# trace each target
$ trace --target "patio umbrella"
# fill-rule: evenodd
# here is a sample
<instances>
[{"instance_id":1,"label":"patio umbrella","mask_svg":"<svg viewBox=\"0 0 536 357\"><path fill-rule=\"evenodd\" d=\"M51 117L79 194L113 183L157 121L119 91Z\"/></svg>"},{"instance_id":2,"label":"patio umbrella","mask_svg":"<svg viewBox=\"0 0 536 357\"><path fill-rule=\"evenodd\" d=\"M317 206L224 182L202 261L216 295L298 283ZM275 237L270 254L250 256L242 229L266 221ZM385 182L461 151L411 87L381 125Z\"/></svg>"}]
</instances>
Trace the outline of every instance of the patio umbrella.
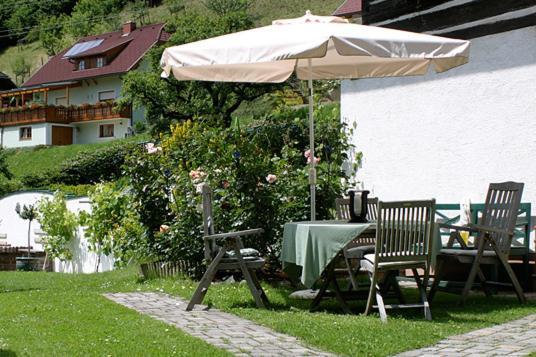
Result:
<instances>
[{"instance_id":1,"label":"patio umbrella","mask_svg":"<svg viewBox=\"0 0 536 357\"><path fill-rule=\"evenodd\" d=\"M431 64L437 73L468 63L470 42L383 28L353 24L342 18L330 16L315 16L308 11L305 16L296 19L276 20L271 25L168 48L164 52L161 59L162 76L167 77L172 74L179 80L200 80L205 81L275 83L286 81L294 72L299 79L308 80L309 92L309 128L311 161L310 166L311 220L315 220L315 194L316 176L314 154L313 88L312 81L316 79L341 79L425 75Z\"/></svg>"}]
</instances>

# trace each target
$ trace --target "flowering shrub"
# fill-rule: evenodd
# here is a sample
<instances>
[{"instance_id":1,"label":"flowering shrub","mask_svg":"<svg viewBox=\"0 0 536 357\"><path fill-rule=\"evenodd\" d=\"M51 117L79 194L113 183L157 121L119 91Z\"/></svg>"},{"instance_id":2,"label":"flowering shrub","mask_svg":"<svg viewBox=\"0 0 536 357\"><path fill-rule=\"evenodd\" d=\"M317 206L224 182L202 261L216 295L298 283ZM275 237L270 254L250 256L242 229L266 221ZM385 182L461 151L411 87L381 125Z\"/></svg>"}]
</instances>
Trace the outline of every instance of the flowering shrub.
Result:
<instances>
[{"instance_id":1,"label":"flowering shrub","mask_svg":"<svg viewBox=\"0 0 536 357\"><path fill-rule=\"evenodd\" d=\"M284 123L275 117L245 130L235 129L207 128L197 123L187 122L172 127L169 135L161 137L161 148L154 145L140 148L126 160L124 169L132 197L132 208L136 211L145 230L145 248L150 256L163 260L174 260L181 259L199 263L203 258L203 230L200 210L201 198L198 191L201 183L208 183L214 191L214 223L218 232L264 227L264 235L247 242L247 246L252 246L268 257L278 258L284 223L309 219L309 194L307 156L307 124L303 115L289 122ZM340 123L338 106L327 106L317 109L316 118L318 138L316 146L318 178L317 193L317 214L319 219L333 218L334 199L342 193L349 178L342 169L349 147L346 127Z\"/></svg>"}]
</instances>

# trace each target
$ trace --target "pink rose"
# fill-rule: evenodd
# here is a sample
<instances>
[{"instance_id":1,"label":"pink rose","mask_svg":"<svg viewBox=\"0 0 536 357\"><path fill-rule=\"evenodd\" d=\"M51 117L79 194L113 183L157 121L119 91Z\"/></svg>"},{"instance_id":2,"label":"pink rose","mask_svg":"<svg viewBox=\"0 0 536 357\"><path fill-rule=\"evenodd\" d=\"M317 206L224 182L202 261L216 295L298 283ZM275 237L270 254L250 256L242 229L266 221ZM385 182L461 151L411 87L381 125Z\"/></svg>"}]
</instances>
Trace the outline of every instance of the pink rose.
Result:
<instances>
[{"instance_id":1,"label":"pink rose","mask_svg":"<svg viewBox=\"0 0 536 357\"><path fill-rule=\"evenodd\" d=\"M162 224L159 229L160 233L167 233L170 229L170 227L168 225Z\"/></svg>"},{"instance_id":2,"label":"pink rose","mask_svg":"<svg viewBox=\"0 0 536 357\"><path fill-rule=\"evenodd\" d=\"M304 153L304 157L308 158L309 159L311 155L311 153L310 149L306 150Z\"/></svg>"},{"instance_id":3,"label":"pink rose","mask_svg":"<svg viewBox=\"0 0 536 357\"><path fill-rule=\"evenodd\" d=\"M315 157L315 164L318 164L320 162L320 158L319 157ZM311 162L311 157L308 157L307 160L307 164L310 164Z\"/></svg>"},{"instance_id":4,"label":"pink rose","mask_svg":"<svg viewBox=\"0 0 536 357\"><path fill-rule=\"evenodd\" d=\"M194 170L190 171L189 175L191 179L195 181L203 178L207 175L202 171L198 169L196 170Z\"/></svg>"},{"instance_id":5,"label":"pink rose","mask_svg":"<svg viewBox=\"0 0 536 357\"><path fill-rule=\"evenodd\" d=\"M269 174L268 176L267 174L266 181L270 184L272 184L276 182L277 180L277 176L273 174Z\"/></svg>"},{"instance_id":6,"label":"pink rose","mask_svg":"<svg viewBox=\"0 0 536 357\"><path fill-rule=\"evenodd\" d=\"M147 153L152 154L156 153L157 152L162 151L162 148L157 146L156 147L154 143L147 143L145 146Z\"/></svg>"},{"instance_id":7,"label":"pink rose","mask_svg":"<svg viewBox=\"0 0 536 357\"><path fill-rule=\"evenodd\" d=\"M226 189L230 187L230 185L229 181L225 180L223 180L222 185L224 189Z\"/></svg>"}]
</instances>

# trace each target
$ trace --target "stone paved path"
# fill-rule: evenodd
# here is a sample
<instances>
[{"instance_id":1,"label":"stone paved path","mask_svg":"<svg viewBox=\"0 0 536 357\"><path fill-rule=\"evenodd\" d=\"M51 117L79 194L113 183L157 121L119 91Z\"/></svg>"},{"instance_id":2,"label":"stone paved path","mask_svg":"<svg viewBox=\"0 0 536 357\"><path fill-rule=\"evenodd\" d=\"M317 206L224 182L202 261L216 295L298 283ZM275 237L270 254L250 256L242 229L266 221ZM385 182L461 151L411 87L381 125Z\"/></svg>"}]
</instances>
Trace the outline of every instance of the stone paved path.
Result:
<instances>
[{"instance_id":1,"label":"stone paved path","mask_svg":"<svg viewBox=\"0 0 536 357\"><path fill-rule=\"evenodd\" d=\"M435 356L524 356L536 352L536 313L527 317L507 323L483 329L473 331L466 334L453 336L441 341L437 344L433 346L400 354L398 356L404 357L425 356L429 357Z\"/></svg>"},{"instance_id":2,"label":"stone paved path","mask_svg":"<svg viewBox=\"0 0 536 357\"><path fill-rule=\"evenodd\" d=\"M104 295L109 299L144 314L173 325L183 330L191 335L202 339L209 343L233 353L238 356L334 356L327 353L311 349L302 345L296 338L275 332L267 328L231 314L225 313L215 309L205 310L203 306L191 312L185 312L187 301L164 294L150 293L115 293Z\"/></svg>"}]
</instances>

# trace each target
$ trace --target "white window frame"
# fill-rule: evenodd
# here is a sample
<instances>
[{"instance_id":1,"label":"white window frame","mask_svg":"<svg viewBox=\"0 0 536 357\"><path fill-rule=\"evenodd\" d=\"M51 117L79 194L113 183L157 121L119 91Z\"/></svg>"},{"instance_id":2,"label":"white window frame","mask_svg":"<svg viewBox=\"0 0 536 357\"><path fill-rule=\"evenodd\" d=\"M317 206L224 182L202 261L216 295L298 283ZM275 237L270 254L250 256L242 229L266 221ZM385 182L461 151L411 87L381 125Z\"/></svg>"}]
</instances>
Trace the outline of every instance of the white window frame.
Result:
<instances>
[{"instance_id":1,"label":"white window frame","mask_svg":"<svg viewBox=\"0 0 536 357\"><path fill-rule=\"evenodd\" d=\"M97 97L99 102L108 101L114 101L116 98L115 90L111 89L113 90L108 90L100 91L98 92ZM105 98L101 98L101 95L106 93L107 94L111 94L111 96L106 96Z\"/></svg>"},{"instance_id":2,"label":"white window frame","mask_svg":"<svg viewBox=\"0 0 536 357\"><path fill-rule=\"evenodd\" d=\"M31 141L32 139L32 127L30 126L19 127L19 141ZM24 135L25 133L29 133L29 135Z\"/></svg>"},{"instance_id":3,"label":"white window frame","mask_svg":"<svg viewBox=\"0 0 536 357\"><path fill-rule=\"evenodd\" d=\"M105 63L105 61L104 57L98 57L96 60L96 66L97 68L101 68L104 67Z\"/></svg>"},{"instance_id":4,"label":"white window frame","mask_svg":"<svg viewBox=\"0 0 536 357\"><path fill-rule=\"evenodd\" d=\"M78 64L78 70L85 70L85 60L80 60Z\"/></svg>"},{"instance_id":5,"label":"white window frame","mask_svg":"<svg viewBox=\"0 0 536 357\"><path fill-rule=\"evenodd\" d=\"M99 125L99 138L111 138L115 137L115 124L111 123L113 124L103 124ZM111 135L104 135L106 134L105 129L106 131L105 127L110 128L111 126Z\"/></svg>"}]
</instances>

